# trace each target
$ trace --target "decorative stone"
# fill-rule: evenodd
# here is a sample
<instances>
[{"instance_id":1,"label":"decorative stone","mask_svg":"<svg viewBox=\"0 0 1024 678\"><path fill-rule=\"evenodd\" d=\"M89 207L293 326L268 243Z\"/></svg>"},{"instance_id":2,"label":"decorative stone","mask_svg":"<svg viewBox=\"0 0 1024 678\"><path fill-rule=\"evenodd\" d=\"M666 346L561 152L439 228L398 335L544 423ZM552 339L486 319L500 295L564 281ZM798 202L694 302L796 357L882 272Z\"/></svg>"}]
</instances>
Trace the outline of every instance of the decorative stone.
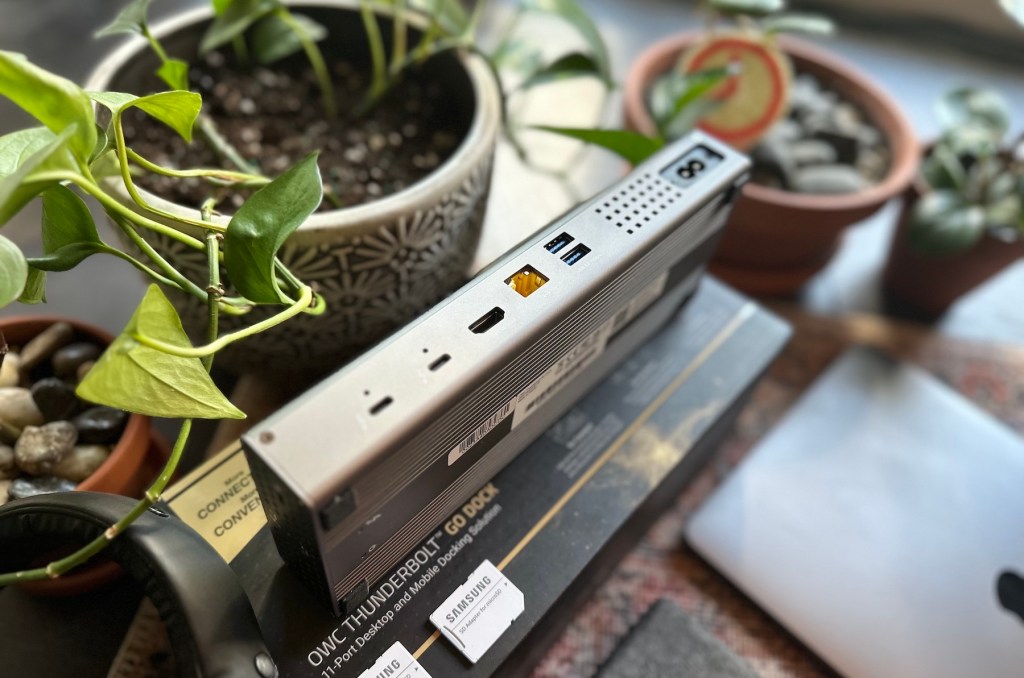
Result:
<instances>
[{"instance_id":1,"label":"decorative stone","mask_svg":"<svg viewBox=\"0 0 1024 678\"><path fill-rule=\"evenodd\" d=\"M74 491L76 484L68 480L49 476L30 478L23 477L12 481L9 487L9 499L19 499L59 492Z\"/></svg>"},{"instance_id":2,"label":"decorative stone","mask_svg":"<svg viewBox=\"0 0 1024 678\"><path fill-rule=\"evenodd\" d=\"M0 480L0 505L4 504L10 499L9 493L12 482L11 480Z\"/></svg>"},{"instance_id":3,"label":"decorative stone","mask_svg":"<svg viewBox=\"0 0 1024 678\"><path fill-rule=\"evenodd\" d=\"M79 383L83 381L85 377L95 364L95 361L87 361L79 366L76 373L76 378Z\"/></svg>"},{"instance_id":4,"label":"decorative stone","mask_svg":"<svg viewBox=\"0 0 1024 678\"><path fill-rule=\"evenodd\" d=\"M855 168L845 165L819 165L798 170L793 176L792 189L802 193L832 195L852 193L866 188L867 184L865 180Z\"/></svg>"},{"instance_id":5,"label":"decorative stone","mask_svg":"<svg viewBox=\"0 0 1024 678\"><path fill-rule=\"evenodd\" d=\"M55 375L62 378L70 378L76 376L79 366L85 362L94 361L99 357L102 351L96 344L83 342L76 342L63 347L56 351L53 356L52 363Z\"/></svg>"},{"instance_id":6,"label":"decorative stone","mask_svg":"<svg viewBox=\"0 0 1024 678\"><path fill-rule=\"evenodd\" d=\"M835 149L836 155L836 161L841 164L850 165L856 162L860 144L857 133L850 134L824 129L816 132L814 136L818 139L827 143Z\"/></svg>"},{"instance_id":7,"label":"decorative stone","mask_svg":"<svg viewBox=\"0 0 1024 678\"><path fill-rule=\"evenodd\" d=\"M27 473L38 476L51 474L57 466L72 449L76 442L78 435L73 425L66 421L57 421L40 427L30 426L25 428L14 447L17 466Z\"/></svg>"},{"instance_id":8,"label":"decorative stone","mask_svg":"<svg viewBox=\"0 0 1024 678\"><path fill-rule=\"evenodd\" d=\"M20 380L20 371L21 359L18 353L13 352L9 352L3 356L3 360L0 364L0 387L8 387L17 386Z\"/></svg>"},{"instance_id":9,"label":"decorative stone","mask_svg":"<svg viewBox=\"0 0 1024 678\"><path fill-rule=\"evenodd\" d=\"M77 429L80 442L84 444L114 444L120 436L126 423L128 414L121 410L103 406L97 406L84 411L73 419L73 424Z\"/></svg>"},{"instance_id":10,"label":"decorative stone","mask_svg":"<svg viewBox=\"0 0 1024 678\"><path fill-rule=\"evenodd\" d=\"M771 139L766 139L752 150L751 158L758 170L760 176L770 176L775 178L772 184L787 188L791 181L791 176L796 168L791 152L790 143Z\"/></svg>"},{"instance_id":11,"label":"decorative stone","mask_svg":"<svg viewBox=\"0 0 1024 678\"><path fill-rule=\"evenodd\" d=\"M73 328L67 323L60 322L52 325L23 346L21 354L21 371L26 372L31 370L54 354L57 350L71 341L74 334Z\"/></svg>"},{"instance_id":12,"label":"decorative stone","mask_svg":"<svg viewBox=\"0 0 1024 678\"><path fill-rule=\"evenodd\" d=\"M0 445L0 481L8 480L16 477L21 474L16 464L14 449L6 445Z\"/></svg>"},{"instance_id":13,"label":"decorative stone","mask_svg":"<svg viewBox=\"0 0 1024 678\"><path fill-rule=\"evenodd\" d=\"M72 386L61 379L54 377L50 377L38 381L32 386L31 391L34 402L42 413L46 421L68 420L74 415L80 405Z\"/></svg>"},{"instance_id":14,"label":"decorative stone","mask_svg":"<svg viewBox=\"0 0 1024 678\"><path fill-rule=\"evenodd\" d=\"M835 149L824 141L813 139L795 141L790 145L789 152L794 163L801 168L810 165L835 164L837 155Z\"/></svg>"},{"instance_id":15,"label":"decorative stone","mask_svg":"<svg viewBox=\"0 0 1024 678\"><path fill-rule=\"evenodd\" d=\"M52 475L79 483L86 479L104 463L110 454L110 447L103 445L77 445L54 469Z\"/></svg>"},{"instance_id":16,"label":"decorative stone","mask_svg":"<svg viewBox=\"0 0 1024 678\"><path fill-rule=\"evenodd\" d=\"M23 430L27 426L38 426L43 424L45 420L43 414L37 406L29 389L17 387L0 388L0 420Z\"/></svg>"}]
</instances>

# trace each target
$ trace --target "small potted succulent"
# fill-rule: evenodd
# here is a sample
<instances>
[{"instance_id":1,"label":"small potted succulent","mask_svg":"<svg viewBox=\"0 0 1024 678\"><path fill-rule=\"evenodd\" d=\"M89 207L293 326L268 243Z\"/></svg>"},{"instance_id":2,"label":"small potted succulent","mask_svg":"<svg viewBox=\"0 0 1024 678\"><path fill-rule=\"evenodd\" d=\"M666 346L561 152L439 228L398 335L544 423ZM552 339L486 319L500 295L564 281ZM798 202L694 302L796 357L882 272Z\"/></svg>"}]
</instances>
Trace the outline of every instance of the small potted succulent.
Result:
<instances>
[{"instance_id":1,"label":"small potted succulent","mask_svg":"<svg viewBox=\"0 0 1024 678\"><path fill-rule=\"evenodd\" d=\"M936 108L943 128L941 136L925 151L917 180L907 189L900 223L893 236L882 280L890 310L921 319L935 319L960 297L1024 255L1024 135L1007 144L1010 114L1005 100L996 92L966 87L948 93Z\"/></svg>"},{"instance_id":2,"label":"small potted succulent","mask_svg":"<svg viewBox=\"0 0 1024 678\"><path fill-rule=\"evenodd\" d=\"M785 32L829 33L832 24L822 17L781 13L784 0L707 0L711 18L708 30L677 35L652 46L636 60L624 85L625 126L647 138L642 148L679 136L695 125L749 152L755 165L749 182L742 191L710 269L735 286L754 294L788 294L796 291L833 257L846 227L871 215L910 183L918 150L910 124L893 101L865 76L811 44L778 34ZM636 135L625 143L632 150Z\"/></svg>"},{"instance_id":3,"label":"small potted succulent","mask_svg":"<svg viewBox=\"0 0 1024 678\"><path fill-rule=\"evenodd\" d=\"M0 95L22 108L37 125L0 137L0 227L36 198L42 201L41 254L27 257L14 242L0 235L0 309L15 301L30 304L45 302L47 275L70 270L90 256L113 256L129 262L153 282L123 332L100 354L97 346L110 338L84 324L4 320L2 348L20 344L20 353L0 351L0 417L3 440L0 461L4 481L26 474L55 478L52 490L66 489L57 481L82 479L78 489L100 489L142 496L133 509L91 543L42 567L26 559L20 572L0 573L0 585L54 579L91 558L158 500L177 467L195 418L244 418L208 375L215 355L222 348L303 314L323 314L325 300L276 256L282 242L320 205L323 184L313 154L272 180L245 173L208 168L174 169L151 162L124 144L117 122L128 110L141 110L188 140L201 110L201 96L180 89L140 97L112 91L90 92L31 63L24 55L0 51ZM231 186L259 186L224 225L214 219L213 200L205 201L196 223L165 218L160 221L124 206L107 187L115 176L128 185L129 159L149 170L173 177L200 177L216 192ZM105 483L97 474L116 475L138 467L148 444L146 419L133 417L126 423L122 412L183 420L165 465L145 491ZM162 287L205 300L207 323L201 345L193 347ZM202 278L177 268L144 241L144 231L155 231L187 248L201 252L207 265ZM92 201L142 253L137 255L101 240L85 199ZM277 311L234 332L222 332L221 315L247 317L259 306ZM229 267L236 293L227 295L220 278ZM102 126L94 106L97 102L109 112ZM119 432L119 442L111 452L105 449ZM13 554L18 561L30 554Z\"/></svg>"},{"instance_id":4,"label":"small potted succulent","mask_svg":"<svg viewBox=\"0 0 1024 678\"><path fill-rule=\"evenodd\" d=\"M219 364L235 369L328 370L440 300L466 280L484 219L495 144L502 127L505 100L496 73L513 62L528 70L518 91L566 77L592 75L608 81L607 55L595 28L574 0L552 3L523 0L504 32L505 37L489 55L474 40L486 2L477 2L470 14L456 0L416 0L374 3L354 0L218 0L151 28L145 19L146 0L134 0L107 32L140 34L105 58L88 81L87 89L111 89L142 94L162 86L154 72L179 90L196 89L205 101L194 143L189 144L134 111L123 119L123 136L143 154L170 167L202 165L272 177L310 151L319 150L326 200L282 245L280 260L307 279L314 280L333 312L319 317L300 316L285 329L265 333L241 350L226 350ZM589 47L554 60L541 59L515 32L520 16L529 12L550 12L573 25ZM156 212L195 221L206 189L198 179L179 182L152 172L133 189ZM146 241L180 268L200 273L205 265L199 253L151 232ZM204 307L198 298L171 295L190 334L203 325ZM216 197L218 209L229 215L245 193L232 192ZM122 188L117 194L122 203L136 209L137 197Z\"/></svg>"}]
</instances>

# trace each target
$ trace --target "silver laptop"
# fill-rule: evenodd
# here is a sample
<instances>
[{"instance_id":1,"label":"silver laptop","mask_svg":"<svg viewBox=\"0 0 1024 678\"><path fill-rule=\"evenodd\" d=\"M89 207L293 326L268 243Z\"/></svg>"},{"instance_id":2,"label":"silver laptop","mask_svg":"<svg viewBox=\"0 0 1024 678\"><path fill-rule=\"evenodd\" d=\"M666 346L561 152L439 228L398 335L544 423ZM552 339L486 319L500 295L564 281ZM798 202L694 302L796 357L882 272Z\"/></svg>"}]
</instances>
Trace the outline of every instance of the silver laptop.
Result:
<instances>
[{"instance_id":1,"label":"silver laptop","mask_svg":"<svg viewBox=\"0 0 1024 678\"><path fill-rule=\"evenodd\" d=\"M838 671L853 678L1024 677L1024 440L921 370L895 362L868 349L853 349L839 358L693 517L686 534L695 549Z\"/></svg>"}]
</instances>

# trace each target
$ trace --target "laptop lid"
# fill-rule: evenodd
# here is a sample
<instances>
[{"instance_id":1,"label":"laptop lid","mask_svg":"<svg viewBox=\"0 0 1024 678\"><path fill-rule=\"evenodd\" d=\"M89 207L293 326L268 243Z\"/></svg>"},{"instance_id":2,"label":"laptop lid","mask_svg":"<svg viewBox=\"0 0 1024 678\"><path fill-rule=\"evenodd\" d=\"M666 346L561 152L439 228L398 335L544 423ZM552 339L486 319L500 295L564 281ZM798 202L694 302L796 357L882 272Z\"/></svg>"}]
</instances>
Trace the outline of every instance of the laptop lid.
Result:
<instances>
[{"instance_id":1,"label":"laptop lid","mask_svg":"<svg viewBox=\"0 0 1024 678\"><path fill-rule=\"evenodd\" d=\"M1024 450L1024 442L1006 427L918 368L898 363L868 348L853 348L838 359L690 520L686 536L696 550L841 673L855 678L1001 676L1024 676Z\"/></svg>"}]
</instances>

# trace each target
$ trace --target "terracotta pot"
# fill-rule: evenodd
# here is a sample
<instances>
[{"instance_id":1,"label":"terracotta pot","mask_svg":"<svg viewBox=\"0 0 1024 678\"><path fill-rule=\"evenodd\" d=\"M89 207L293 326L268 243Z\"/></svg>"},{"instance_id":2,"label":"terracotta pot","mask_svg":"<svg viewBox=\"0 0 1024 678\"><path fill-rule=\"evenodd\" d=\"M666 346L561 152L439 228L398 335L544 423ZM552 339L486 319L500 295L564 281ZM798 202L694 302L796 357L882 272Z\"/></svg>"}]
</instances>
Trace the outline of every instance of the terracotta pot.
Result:
<instances>
[{"instance_id":1,"label":"terracotta pot","mask_svg":"<svg viewBox=\"0 0 1024 678\"><path fill-rule=\"evenodd\" d=\"M151 451L150 420L145 415L131 414L119 440L104 463L91 475L77 486L77 490L101 492L131 496L139 496L152 475L152 470L147 464L147 453ZM101 561L88 565L58 579L26 583L20 586L33 595L57 597L84 593L117 579L122 572L112 561ZM53 316L16 316L0 318L0 329L9 345L22 345L56 322L67 322L75 328L76 340L92 341L107 346L114 338L100 328L72 319Z\"/></svg>"},{"instance_id":2,"label":"terracotta pot","mask_svg":"<svg viewBox=\"0 0 1024 678\"><path fill-rule=\"evenodd\" d=\"M743 188L710 269L731 284L751 294L791 294L827 264L840 245L844 230L850 225L868 217L906 188L916 172L919 147L909 122L892 99L864 75L827 53L805 42L781 36L777 43L791 58L797 72L810 74L860 108L885 136L891 153L890 169L881 182L860 192L835 196L800 194L750 183ZM633 65L624 87L625 123L632 129L651 135L656 129L647 107L646 97L649 87L656 78L674 66L681 53L704 36L703 32L693 32L672 37L655 44L641 55Z\"/></svg>"},{"instance_id":3,"label":"terracotta pot","mask_svg":"<svg viewBox=\"0 0 1024 678\"><path fill-rule=\"evenodd\" d=\"M218 352L217 367L234 370L311 370L322 374L426 310L466 281L481 232L489 191L491 167L502 114L500 84L480 56L450 51L434 57L425 66L447 90L450 117L462 121L465 131L460 145L447 161L415 185L371 203L312 215L287 241L279 255L301 280L316 281L329 309L321 317L302 316ZM327 27L331 37L320 44L326 58L364 59L368 49L356 0L303 0L288 4ZM157 63L144 39L131 40L101 63L88 80L85 89L141 92L152 85ZM193 59L213 12L207 7L182 14L152 29L170 54ZM205 255L147 231L143 234L160 253L200 284L207 278ZM205 303L190 296L175 295L173 299L188 332L199 338L206 321ZM246 316L220 316L225 333L264 318L280 308L261 307ZM147 201L167 211L199 218L199 212L142 192ZM105 184L133 209L134 204L117 180Z\"/></svg>"},{"instance_id":4,"label":"terracotta pot","mask_svg":"<svg viewBox=\"0 0 1024 678\"><path fill-rule=\"evenodd\" d=\"M1024 258L1024 240L1008 243L987 234L971 249L963 253L946 256L929 256L916 252L909 244L907 237L911 214L917 201L927 189L919 179L905 191L899 223L893 234L883 275L883 286L888 310L898 315L924 321L936 320L961 297L1019 259Z\"/></svg>"}]
</instances>

